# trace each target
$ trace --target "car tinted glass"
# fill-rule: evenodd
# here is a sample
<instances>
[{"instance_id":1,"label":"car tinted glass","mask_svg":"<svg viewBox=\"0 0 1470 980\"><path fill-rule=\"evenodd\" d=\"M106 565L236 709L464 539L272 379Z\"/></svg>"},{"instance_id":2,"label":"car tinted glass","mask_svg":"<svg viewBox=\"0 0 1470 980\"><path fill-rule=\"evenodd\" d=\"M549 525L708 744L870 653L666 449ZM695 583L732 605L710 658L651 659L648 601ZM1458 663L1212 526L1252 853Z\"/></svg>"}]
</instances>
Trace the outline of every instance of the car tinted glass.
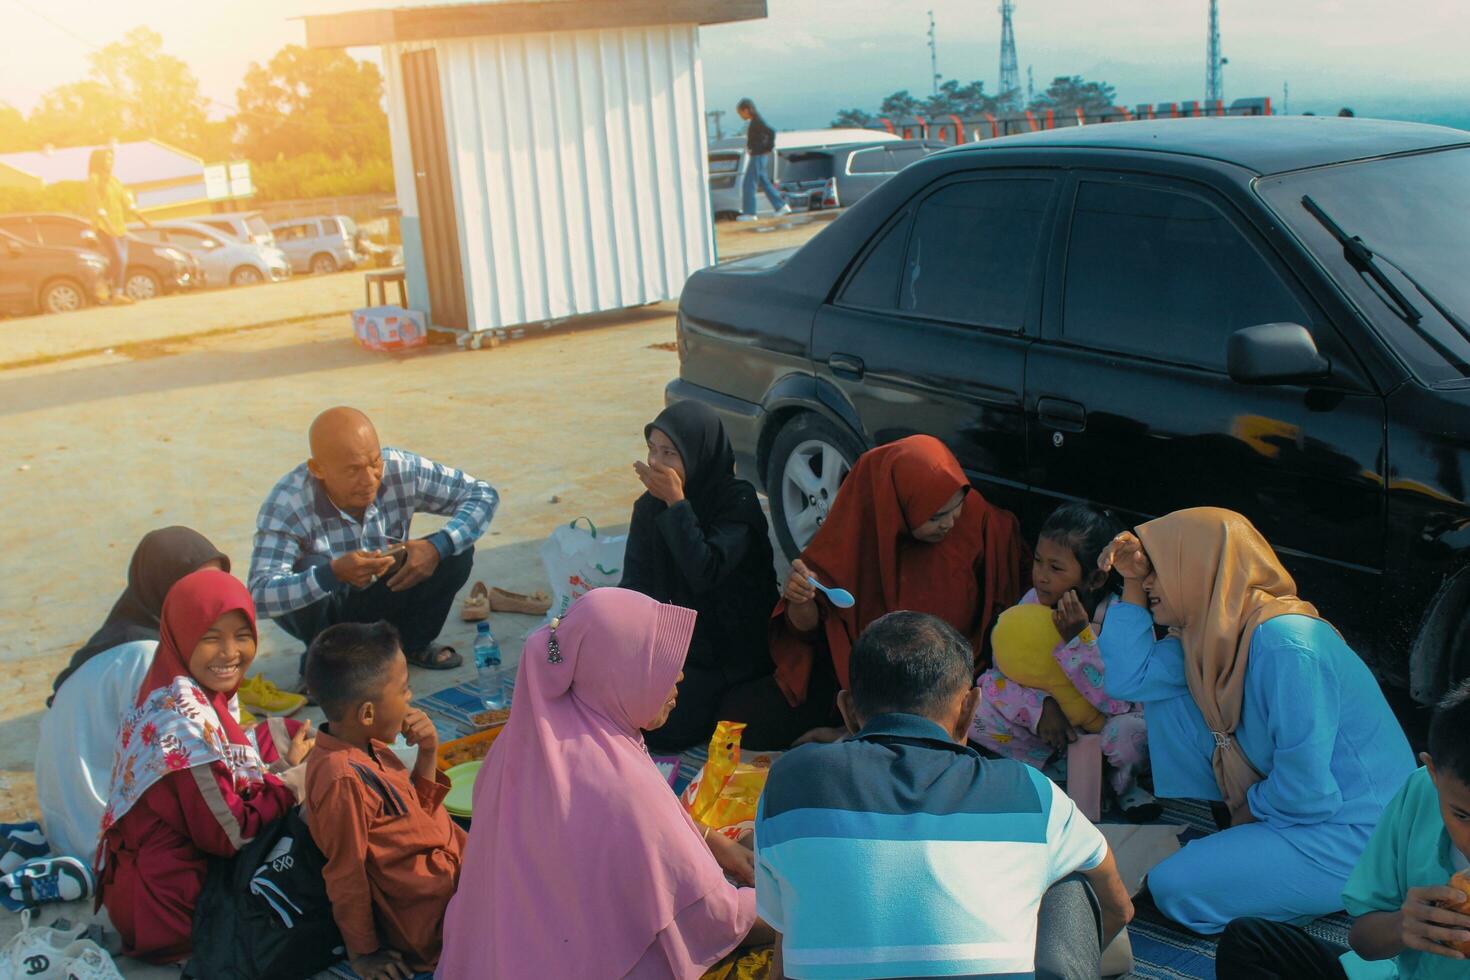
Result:
<instances>
[{"instance_id":1,"label":"car tinted glass","mask_svg":"<svg viewBox=\"0 0 1470 980\"><path fill-rule=\"evenodd\" d=\"M906 218L897 222L886 231L867 255L842 292L839 302L843 305L874 309L890 310L895 308L899 275L910 222Z\"/></svg>"},{"instance_id":2,"label":"car tinted glass","mask_svg":"<svg viewBox=\"0 0 1470 980\"><path fill-rule=\"evenodd\" d=\"M87 230L84 225L67 221L47 220L36 220L35 225L39 238L44 244L70 246L74 247L90 244L83 239L82 232Z\"/></svg>"},{"instance_id":3,"label":"car tinted glass","mask_svg":"<svg viewBox=\"0 0 1470 980\"><path fill-rule=\"evenodd\" d=\"M918 147L892 149L888 152L891 160L891 170L898 171L912 163L923 158L928 155L928 151Z\"/></svg>"},{"instance_id":4,"label":"car tinted glass","mask_svg":"<svg viewBox=\"0 0 1470 980\"><path fill-rule=\"evenodd\" d=\"M849 159L849 172L853 174L872 174L889 172L892 168L889 158L889 151L882 147L855 151Z\"/></svg>"},{"instance_id":5,"label":"car tinted glass","mask_svg":"<svg viewBox=\"0 0 1470 980\"><path fill-rule=\"evenodd\" d=\"M1470 373L1470 341L1403 275L1408 273L1461 323L1470 323L1470 278L1465 275L1465 258L1470 249L1470 149L1453 149L1329 167L1259 181L1258 189L1266 201L1365 310L1418 376L1429 382L1457 379ZM1379 266L1423 316L1417 327L1410 327L1344 257L1342 248L1302 206L1302 197L1309 196L1348 234L1359 237L1379 258Z\"/></svg>"},{"instance_id":6,"label":"car tinted glass","mask_svg":"<svg viewBox=\"0 0 1470 980\"><path fill-rule=\"evenodd\" d=\"M740 155L722 154L712 154L709 159L709 168L711 175L722 174L732 174L738 171L741 159Z\"/></svg>"},{"instance_id":7,"label":"car tinted glass","mask_svg":"<svg viewBox=\"0 0 1470 980\"><path fill-rule=\"evenodd\" d=\"M833 172L833 163L831 155L822 153L809 153L784 156L780 177L782 181L801 181L824 180L831 177Z\"/></svg>"},{"instance_id":8,"label":"car tinted glass","mask_svg":"<svg viewBox=\"0 0 1470 980\"><path fill-rule=\"evenodd\" d=\"M327 218L320 221L321 231L324 236L340 235L342 233L335 218Z\"/></svg>"},{"instance_id":9,"label":"car tinted glass","mask_svg":"<svg viewBox=\"0 0 1470 980\"><path fill-rule=\"evenodd\" d=\"M284 241L292 241L304 239L308 236L308 225L297 224L297 225L278 226L274 231L275 238Z\"/></svg>"},{"instance_id":10,"label":"car tinted glass","mask_svg":"<svg viewBox=\"0 0 1470 980\"><path fill-rule=\"evenodd\" d=\"M224 221L207 221L206 224L220 231L233 236L238 235L238 231L230 222Z\"/></svg>"},{"instance_id":11,"label":"car tinted glass","mask_svg":"<svg viewBox=\"0 0 1470 980\"><path fill-rule=\"evenodd\" d=\"M254 215L247 218L245 223L251 235L270 235L270 227L260 215Z\"/></svg>"},{"instance_id":12,"label":"car tinted glass","mask_svg":"<svg viewBox=\"0 0 1470 980\"><path fill-rule=\"evenodd\" d=\"M202 233L189 229L172 228L168 230L169 241L188 246L200 246L207 236Z\"/></svg>"},{"instance_id":13,"label":"car tinted glass","mask_svg":"<svg viewBox=\"0 0 1470 980\"><path fill-rule=\"evenodd\" d=\"M1219 210L1196 196L1134 185L1085 182L1080 185L1073 216L1064 295L1063 334L1067 340L1086 346L1223 370L1228 336L1243 327L1272 322L1293 322L1311 327L1309 316L1263 258Z\"/></svg>"},{"instance_id":14,"label":"car tinted glass","mask_svg":"<svg viewBox=\"0 0 1470 980\"><path fill-rule=\"evenodd\" d=\"M1050 179L991 179L952 184L927 197L919 207L901 279L899 310L951 321L1016 331L1023 327L1033 271L1039 253L1043 219L1052 186Z\"/></svg>"}]
</instances>

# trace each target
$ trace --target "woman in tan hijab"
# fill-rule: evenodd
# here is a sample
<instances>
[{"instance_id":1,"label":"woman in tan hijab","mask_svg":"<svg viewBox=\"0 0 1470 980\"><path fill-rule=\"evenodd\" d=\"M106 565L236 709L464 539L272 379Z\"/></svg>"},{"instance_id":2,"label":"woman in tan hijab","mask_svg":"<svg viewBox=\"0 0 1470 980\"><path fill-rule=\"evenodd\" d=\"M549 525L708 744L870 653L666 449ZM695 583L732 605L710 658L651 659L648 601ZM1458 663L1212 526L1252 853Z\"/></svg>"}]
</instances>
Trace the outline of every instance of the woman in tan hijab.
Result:
<instances>
[{"instance_id":1,"label":"woman in tan hijab","mask_svg":"<svg viewBox=\"0 0 1470 980\"><path fill-rule=\"evenodd\" d=\"M1200 933L1217 934L1235 917L1253 916L1282 921L1309 919L1341 909L1341 892L1385 805L1415 767L1409 745L1368 668L1311 604L1295 596L1295 583L1259 532L1237 512L1198 507L1170 514L1119 536L1099 561L1124 576L1124 597L1109 613L1108 629L1100 639L1108 694L1144 703L1157 796L1223 801L1231 814L1231 828L1189 844L1150 872L1153 900L1166 915ZM1155 625L1170 629L1164 639L1156 640Z\"/></svg>"}]
</instances>

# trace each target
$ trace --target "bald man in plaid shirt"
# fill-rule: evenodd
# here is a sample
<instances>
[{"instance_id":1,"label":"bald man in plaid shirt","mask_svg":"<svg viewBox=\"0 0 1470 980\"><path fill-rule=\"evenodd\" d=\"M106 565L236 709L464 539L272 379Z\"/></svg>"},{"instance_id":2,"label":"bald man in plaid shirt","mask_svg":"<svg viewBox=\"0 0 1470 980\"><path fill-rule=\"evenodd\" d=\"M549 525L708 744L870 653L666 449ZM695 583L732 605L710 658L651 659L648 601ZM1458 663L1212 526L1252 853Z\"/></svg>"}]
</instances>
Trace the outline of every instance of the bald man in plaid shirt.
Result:
<instances>
[{"instance_id":1,"label":"bald man in plaid shirt","mask_svg":"<svg viewBox=\"0 0 1470 980\"><path fill-rule=\"evenodd\" d=\"M311 458L279 480L259 512L248 584L258 610L308 646L318 633L335 623L389 621L399 630L406 656L415 666L450 670L464 662L459 652L435 642L458 592L471 574L474 542L486 531L498 503L498 494L489 484L409 452L381 447L373 423L357 409L338 407L318 415L310 430ZM451 518L444 527L426 538L410 539L410 523L419 511Z\"/></svg>"}]
</instances>

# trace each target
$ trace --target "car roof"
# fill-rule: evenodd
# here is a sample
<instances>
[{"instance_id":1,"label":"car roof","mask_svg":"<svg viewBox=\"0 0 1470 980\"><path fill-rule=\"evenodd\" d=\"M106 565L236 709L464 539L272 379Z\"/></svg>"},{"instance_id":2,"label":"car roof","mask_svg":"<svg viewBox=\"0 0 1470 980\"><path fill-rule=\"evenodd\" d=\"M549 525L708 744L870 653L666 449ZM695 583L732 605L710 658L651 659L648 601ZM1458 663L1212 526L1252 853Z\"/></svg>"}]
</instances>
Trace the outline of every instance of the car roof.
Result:
<instances>
[{"instance_id":1,"label":"car roof","mask_svg":"<svg viewBox=\"0 0 1470 980\"><path fill-rule=\"evenodd\" d=\"M857 128L834 128L830 129L786 131L778 132L775 138L775 147L781 150L800 149L836 146L855 143L893 142L901 140L897 135L883 131Z\"/></svg>"},{"instance_id":2,"label":"car roof","mask_svg":"<svg viewBox=\"0 0 1470 980\"><path fill-rule=\"evenodd\" d=\"M76 222L87 223L84 219L72 214L60 212L28 212L24 213L13 213L0 215L0 220L19 219L32 219L39 218L54 219L58 218Z\"/></svg>"},{"instance_id":3,"label":"car roof","mask_svg":"<svg viewBox=\"0 0 1470 980\"><path fill-rule=\"evenodd\" d=\"M1263 175L1422 150L1470 144L1470 132L1434 125L1373 119L1305 116L1259 116L1166 119L1097 124L1006 136L953 148L944 154L993 152L1054 148L1099 149L1193 156L1232 164Z\"/></svg>"},{"instance_id":4,"label":"car roof","mask_svg":"<svg viewBox=\"0 0 1470 980\"><path fill-rule=\"evenodd\" d=\"M175 228L190 230L203 234L218 235L220 230L203 219L198 220L192 219L166 219L151 221L154 226L166 229Z\"/></svg>"}]
</instances>

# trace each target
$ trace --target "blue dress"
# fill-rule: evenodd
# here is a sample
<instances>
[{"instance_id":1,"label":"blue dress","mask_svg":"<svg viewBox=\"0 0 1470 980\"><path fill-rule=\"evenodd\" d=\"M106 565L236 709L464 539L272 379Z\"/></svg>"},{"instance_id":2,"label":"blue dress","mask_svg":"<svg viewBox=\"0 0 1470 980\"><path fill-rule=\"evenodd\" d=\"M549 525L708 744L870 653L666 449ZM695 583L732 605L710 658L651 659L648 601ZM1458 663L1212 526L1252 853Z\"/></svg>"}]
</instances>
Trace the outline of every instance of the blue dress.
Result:
<instances>
[{"instance_id":1,"label":"blue dress","mask_svg":"<svg viewBox=\"0 0 1470 980\"><path fill-rule=\"evenodd\" d=\"M1247 801L1257 820L1190 843L1151 871L1148 881L1156 905L1172 919L1200 933L1217 934L1235 917L1254 916L1280 921L1304 921L1342 909L1342 890L1385 807L1416 766L1408 743L1369 669L1329 624L1310 617L1287 614L1259 625L1251 639L1241 717L1235 735L1248 760L1265 777L1248 790ZM1173 636L1155 642L1153 617L1140 606L1119 601L1109 610L1108 629L1099 637L1107 692L1112 697L1143 702L1156 792L1161 797L1222 800L1211 765L1215 741L1186 684L1182 643Z\"/></svg>"}]
</instances>

